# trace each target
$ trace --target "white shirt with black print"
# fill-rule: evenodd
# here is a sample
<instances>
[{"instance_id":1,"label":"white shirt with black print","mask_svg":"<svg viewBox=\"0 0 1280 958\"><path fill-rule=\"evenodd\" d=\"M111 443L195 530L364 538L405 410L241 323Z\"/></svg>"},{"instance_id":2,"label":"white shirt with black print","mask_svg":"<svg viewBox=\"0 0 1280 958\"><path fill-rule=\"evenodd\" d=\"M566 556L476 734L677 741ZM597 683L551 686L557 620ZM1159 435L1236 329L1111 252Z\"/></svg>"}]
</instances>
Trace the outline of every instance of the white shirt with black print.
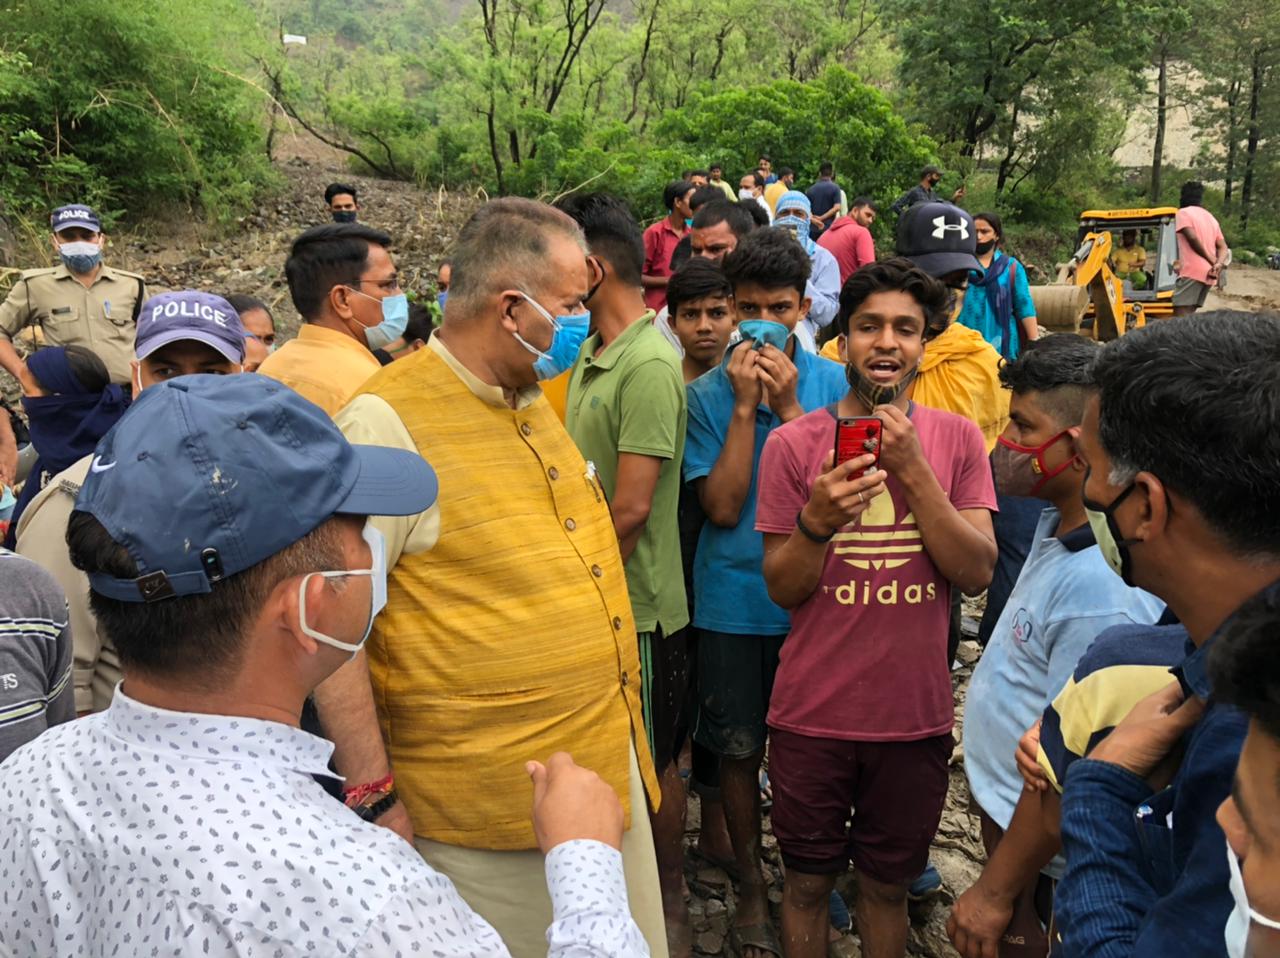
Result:
<instances>
[{"instance_id":1,"label":"white shirt with black print","mask_svg":"<svg viewBox=\"0 0 1280 958\"><path fill-rule=\"evenodd\" d=\"M386 829L366 823L324 793L311 775L326 775L333 744L284 724L247 718L169 711L141 705L118 688L109 710L53 729L0 763L0 954L55 956L161 955L238 956L504 956L509 953L494 929L462 900L450 881L427 865L407 842ZM554 916L548 936L554 956L644 956L649 951L630 915L620 852L597 841L573 841L551 850L546 869Z\"/></svg>"}]
</instances>

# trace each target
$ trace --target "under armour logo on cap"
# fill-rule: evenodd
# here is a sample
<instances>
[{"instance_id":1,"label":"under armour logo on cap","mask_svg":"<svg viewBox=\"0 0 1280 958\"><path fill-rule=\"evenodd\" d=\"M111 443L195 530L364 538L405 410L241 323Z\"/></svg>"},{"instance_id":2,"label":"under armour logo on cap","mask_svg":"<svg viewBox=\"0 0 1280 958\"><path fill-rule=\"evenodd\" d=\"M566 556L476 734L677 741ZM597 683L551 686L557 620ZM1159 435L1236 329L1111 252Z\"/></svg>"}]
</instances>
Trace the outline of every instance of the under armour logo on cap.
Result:
<instances>
[{"instance_id":1,"label":"under armour logo on cap","mask_svg":"<svg viewBox=\"0 0 1280 958\"><path fill-rule=\"evenodd\" d=\"M899 221L896 236L896 251L935 278L962 271L968 272L971 277L981 277L984 271L976 256L976 232L971 215L954 204L938 201L915 204L904 212Z\"/></svg>"},{"instance_id":2,"label":"under armour logo on cap","mask_svg":"<svg viewBox=\"0 0 1280 958\"><path fill-rule=\"evenodd\" d=\"M948 223L945 216L939 216L931 220L935 228L932 232L932 236L937 239L943 239L948 231L958 231L960 234L960 239L965 240L969 238L968 226L964 219L960 219L956 224Z\"/></svg>"}]
</instances>

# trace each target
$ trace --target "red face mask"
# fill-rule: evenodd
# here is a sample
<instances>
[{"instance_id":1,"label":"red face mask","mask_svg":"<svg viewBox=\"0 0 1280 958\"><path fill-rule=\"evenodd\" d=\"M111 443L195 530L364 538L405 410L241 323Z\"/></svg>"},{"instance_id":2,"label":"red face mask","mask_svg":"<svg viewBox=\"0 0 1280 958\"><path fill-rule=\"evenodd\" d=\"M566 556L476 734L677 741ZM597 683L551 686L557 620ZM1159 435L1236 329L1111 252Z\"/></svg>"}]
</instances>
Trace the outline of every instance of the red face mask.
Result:
<instances>
[{"instance_id":1,"label":"red face mask","mask_svg":"<svg viewBox=\"0 0 1280 958\"><path fill-rule=\"evenodd\" d=\"M992 454L992 462L996 488L1004 496L1035 496L1047 481L1067 470L1079 457L1073 456L1051 471L1044 462L1044 455L1047 449L1069 435L1069 430L1063 430L1039 446L1031 447L1010 442L1002 436L997 439L997 445Z\"/></svg>"}]
</instances>

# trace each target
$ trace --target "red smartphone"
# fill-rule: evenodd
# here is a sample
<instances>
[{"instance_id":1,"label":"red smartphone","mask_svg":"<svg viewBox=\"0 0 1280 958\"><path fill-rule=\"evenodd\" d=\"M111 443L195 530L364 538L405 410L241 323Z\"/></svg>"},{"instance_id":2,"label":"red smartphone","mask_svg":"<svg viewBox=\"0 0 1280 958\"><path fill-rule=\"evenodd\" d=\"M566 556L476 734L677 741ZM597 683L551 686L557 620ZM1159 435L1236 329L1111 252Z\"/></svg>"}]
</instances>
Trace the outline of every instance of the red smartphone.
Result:
<instances>
[{"instance_id":1,"label":"red smartphone","mask_svg":"<svg viewBox=\"0 0 1280 958\"><path fill-rule=\"evenodd\" d=\"M874 454L875 462L867 468L874 469L879 465L881 438L883 423L878 417L848 417L837 418L835 438L835 466L868 453Z\"/></svg>"}]
</instances>

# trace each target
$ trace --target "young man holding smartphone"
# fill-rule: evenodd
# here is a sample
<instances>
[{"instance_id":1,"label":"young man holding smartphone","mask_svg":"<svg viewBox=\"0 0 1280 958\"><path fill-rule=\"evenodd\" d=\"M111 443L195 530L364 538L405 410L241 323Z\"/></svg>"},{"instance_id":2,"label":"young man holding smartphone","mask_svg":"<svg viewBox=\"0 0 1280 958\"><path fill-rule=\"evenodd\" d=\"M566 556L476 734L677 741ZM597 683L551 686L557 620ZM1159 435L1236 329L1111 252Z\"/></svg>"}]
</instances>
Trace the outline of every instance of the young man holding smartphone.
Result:
<instances>
[{"instance_id":1,"label":"young man holding smartphone","mask_svg":"<svg viewBox=\"0 0 1280 958\"><path fill-rule=\"evenodd\" d=\"M715 368L688 385L688 433L683 466L685 481L692 484L707 520L700 533L694 569L694 626L699 630L697 672L699 711L693 737L721 758L721 791L735 861L721 863L740 875L738 906L729 929L732 946L750 958L780 951L769 915L766 885L762 879L759 770L766 740L766 718L780 648L788 628L788 613L770 600L762 575L763 541L756 528L757 463L768 436L781 425L838 400L845 388L840 368L798 347L794 329L810 308L805 289L811 269L809 257L791 236L780 230L758 230L744 236L722 265L732 290L741 340Z\"/></svg>"},{"instance_id":2,"label":"young man holding smartphone","mask_svg":"<svg viewBox=\"0 0 1280 958\"><path fill-rule=\"evenodd\" d=\"M916 405L906 398L930 337L946 325L949 299L945 286L900 258L864 267L843 288L837 319L849 390L834 408L819 409L775 430L761 455L756 529L765 536L764 577L772 600L792 613L769 711L774 832L788 870L781 917L787 958L824 955L828 894L852 859L860 874L857 922L866 956L881 958L906 954L908 886L925 866L947 791L954 714L946 645L952 588L975 594L988 585L997 554L990 520L996 497L979 428L960 416ZM879 448L834 466L836 417L874 417L882 423Z\"/></svg>"}]
</instances>

